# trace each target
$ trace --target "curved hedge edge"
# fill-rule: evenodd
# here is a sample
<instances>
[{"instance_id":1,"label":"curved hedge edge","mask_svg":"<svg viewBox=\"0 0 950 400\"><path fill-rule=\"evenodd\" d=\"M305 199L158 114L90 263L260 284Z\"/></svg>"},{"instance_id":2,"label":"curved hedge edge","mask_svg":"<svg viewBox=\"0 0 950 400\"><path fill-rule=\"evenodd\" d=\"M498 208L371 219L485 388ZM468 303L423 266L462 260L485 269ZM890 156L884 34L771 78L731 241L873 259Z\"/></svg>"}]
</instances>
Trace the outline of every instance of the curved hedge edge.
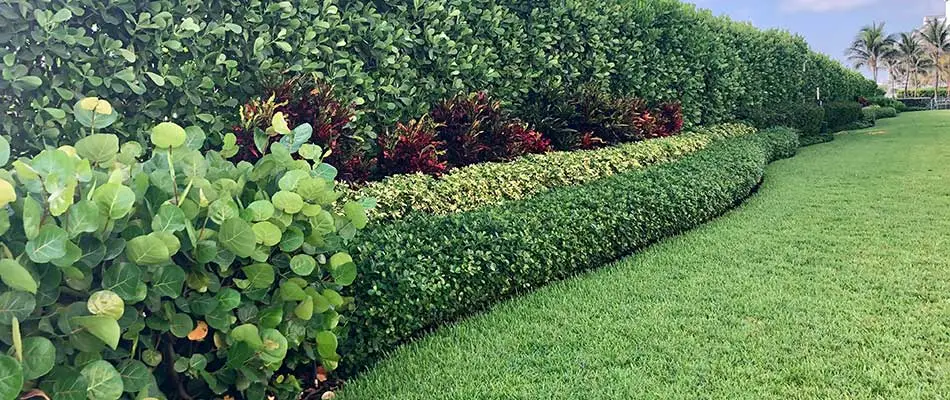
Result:
<instances>
[{"instance_id":1,"label":"curved hedge edge","mask_svg":"<svg viewBox=\"0 0 950 400\"><path fill-rule=\"evenodd\" d=\"M449 216L413 215L403 220L367 229L356 253L360 255L362 275L354 289L362 301L349 324L351 328L345 343L346 353L352 355L346 374L353 374L371 365L399 345L441 325L463 318L519 293L610 263L664 238L684 232L725 213L750 195L763 177L765 165L774 160L794 155L798 147L798 132L785 128L774 128L752 135L723 141L679 161L610 177L582 186L559 189L522 201Z\"/></svg>"},{"instance_id":2,"label":"curved hedge edge","mask_svg":"<svg viewBox=\"0 0 950 400\"><path fill-rule=\"evenodd\" d=\"M508 162L483 163L460 168L440 177L421 174L396 175L349 191L349 198L375 198L378 206L369 212L374 220L384 221L402 218L412 213L447 215L522 200L558 188L581 185L615 175L651 166L675 161L701 150L719 140L755 133L755 128L744 124L728 123L695 128L690 132L676 136L623 144L600 149L530 155Z\"/></svg>"}]
</instances>

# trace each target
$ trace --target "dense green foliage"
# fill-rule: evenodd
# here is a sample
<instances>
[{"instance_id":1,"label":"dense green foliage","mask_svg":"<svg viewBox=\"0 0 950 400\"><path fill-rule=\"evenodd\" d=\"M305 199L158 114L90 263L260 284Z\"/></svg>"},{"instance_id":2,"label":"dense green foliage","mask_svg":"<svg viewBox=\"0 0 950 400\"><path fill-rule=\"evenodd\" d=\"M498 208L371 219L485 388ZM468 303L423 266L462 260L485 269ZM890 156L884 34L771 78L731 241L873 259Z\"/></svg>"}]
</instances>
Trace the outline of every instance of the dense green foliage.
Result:
<instances>
[{"instance_id":1,"label":"dense green foliage","mask_svg":"<svg viewBox=\"0 0 950 400\"><path fill-rule=\"evenodd\" d=\"M834 143L801 150L796 158L769 165L763 185L754 197L715 221L588 274L541 288L400 348L358 379L350 380L336 400L448 400L545 398L550 400L751 399L938 399L950 392L950 326L946 325L950 304L944 300L950 292L950 209L948 203L950 111L905 114L879 122L874 129L838 135Z\"/></svg>"},{"instance_id":2,"label":"dense green foliage","mask_svg":"<svg viewBox=\"0 0 950 400\"><path fill-rule=\"evenodd\" d=\"M838 131L862 119L864 115L860 104L854 101L841 101L839 102L833 102L825 105L825 120L828 131Z\"/></svg>"},{"instance_id":3,"label":"dense green foliage","mask_svg":"<svg viewBox=\"0 0 950 400\"><path fill-rule=\"evenodd\" d=\"M750 113L746 117L748 122L757 127L763 129L778 126L783 126L793 128L799 131L802 136L810 136L819 134L825 128L825 112L824 108L816 104L808 103L806 104L794 104L783 107L771 109L760 109Z\"/></svg>"},{"instance_id":4,"label":"dense green foliage","mask_svg":"<svg viewBox=\"0 0 950 400\"><path fill-rule=\"evenodd\" d=\"M370 139L396 122L419 117L434 104L461 92L487 90L504 101L520 107L535 89L568 89L593 81L618 93L657 101L681 101L687 126L728 121L747 110L780 107L813 99L819 86L824 100L841 100L878 93L875 84L823 55L811 52L802 38L780 31L761 31L672 0L543 0L326 1L281 2L234 0L213 1L175 0L145 2L129 0L14 0L0 3L0 60L0 105L3 130L15 136L16 152L38 152L46 144L72 143L78 138L71 114L74 100L83 96L108 97L126 117L114 124L116 133L142 141L153 120L168 116L215 133L239 122L233 110L289 74L314 74L335 86L346 100L356 103L355 134Z\"/></svg>"},{"instance_id":5,"label":"dense green foliage","mask_svg":"<svg viewBox=\"0 0 950 400\"><path fill-rule=\"evenodd\" d=\"M901 112L905 110L907 106L901 101L897 99L883 96L877 96L866 99L867 101L874 105L877 105L883 107L890 107L894 108L897 112Z\"/></svg>"},{"instance_id":6,"label":"dense green foliage","mask_svg":"<svg viewBox=\"0 0 950 400\"><path fill-rule=\"evenodd\" d=\"M899 111L892 107L876 107L872 109L874 110L875 120L879 119L892 118L897 117Z\"/></svg>"},{"instance_id":7,"label":"dense green foliage","mask_svg":"<svg viewBox=\"0 0 950 400\"><path fill-rule=\"evenodd\" d=\"M282 137L256 165L225 160L236 152L232 135L223 151L201 151L206 137L201 128L164 122L151 128L149 138L154 150L146 154L137 142L123 142L115 134L107 133L116 113L106 101L87 97L74 106L79 124L100 133L86 135L72 146L45 149L34 157L14 160L11 168L0 170L0 255L0 347L11 356L0 356L0 399L15 399L22 389L39 387L52 399L116 400L122 398L204 397L241 392L248 398L263 399L266 392L284 399L296 399L302 388L293 371L297 368L311 369L318 363L330 371L341 361L337 346L342 314L354 301L339 294L356 279L356 266L343 247L368 220L362 203L341 202L334 185L335 169L322 162L322 151L295 145L296 140L311 133L309 124L290 130L278 114L267 132ZM0 165L8 165L9 148L4 149Z\"/></svg>"},{"instance_id":8,"label":"dense green foliage","mask_svg":"<svg viewBox=\"0 0 950 400\"><path fill-rule=\"evenodd\" d=\"M723 124L711 127L697 128L693 132L673 137L625 144L603 149L571 152L557 152L524 157L508 163L484 163L454 170L440 177L421 174L399 175L354 190L351 196L355 198L364 197L377 199L377 207L371 211L372 217L386 219L403 217L414 211L435 214L447 214L475 209L508 201L521 200L555 188L580 185L647 166L676 160L707 147L718 139L746 135L755 132L753 128L739 124Z\"/></svg>"},{"instance_id":9,"label":"dense green foliage","mask_svg":"<svg viewBox=\"0 0 950 400\"><path fill-rule=\"evenodd\" d=\"M798 147L797 133L788 129L778 129L717 142L708 148L677 161L638 171L630 171L579 186L557 189L522 201L446 216L416 214L390 224L372 226L363 233L357 250L362 277L354 286L354 293L360 293L360 306L355 312L345 349L352 349L361 359L352 365L364 365L404 342L433 327L470 315L510 296L583 271L628 254L662 238L682 232L723 213L751 192L761 179L765 165L772 159L793 155Z\"/></svg>"}]
</instances>

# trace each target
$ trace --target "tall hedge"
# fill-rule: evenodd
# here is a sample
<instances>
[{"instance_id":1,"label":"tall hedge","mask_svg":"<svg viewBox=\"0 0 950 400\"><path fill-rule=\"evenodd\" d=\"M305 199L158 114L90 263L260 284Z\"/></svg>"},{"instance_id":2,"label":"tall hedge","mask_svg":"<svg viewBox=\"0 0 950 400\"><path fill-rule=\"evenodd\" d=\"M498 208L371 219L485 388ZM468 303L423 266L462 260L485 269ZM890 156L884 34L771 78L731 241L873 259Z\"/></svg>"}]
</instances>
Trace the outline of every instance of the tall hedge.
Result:
<instances>
[{"instance_id":1,"label":"tall hedge","mask_svg":"<svg viewBox=\"0 0 950 400\"><path fill-rule=\"evenodd\" d=\"M781 128L724 140L678 161L638 171L629 171L579 186L558 189L524 200L446 216L417 213L393 223L374 225L362 233L358 249L361 277L353 289L360 299L352 320L345 346L353 356L345 367L351 370L364 367L398 345L437 326L468 316L505 298L607 263L663 238L683 232L725 212L747 196L761 179L769 161L794 155L799 145L797 131Z\"/></svg>"},{"instance_id":2,"label":"tall hedge","mask_svg":"<svg viewBox=\"0 0 950 400\"><path fill-rule=\"evenodd\" d=\"M71 106L79 96L97 96L110 99L127 117L115 126L120 133L138 139L153 119L170 117L217 132L230 127L235 108L267 86L295 74L314 73L334 83L344 97L360 105L357 127L369 139L393 122L421 115L433 102L461 91L488 90L516 106L532 96L532 88L560 88L595 80L621 93L656 100L680 100L687 113L687 125L731 120L748 108L780 105L812 98L819 85L828 100L874 94L876 85L826 57L811 52L802 38L781 31L761 31L672 0L413 0L304 0L300 2L247 0L142 0L11 0L0 3L0 108L4 109L3 130L14 135L20 151L36 151L41 147L37 135L49 143L68 142Z\"/></svg>"}]
</instances>

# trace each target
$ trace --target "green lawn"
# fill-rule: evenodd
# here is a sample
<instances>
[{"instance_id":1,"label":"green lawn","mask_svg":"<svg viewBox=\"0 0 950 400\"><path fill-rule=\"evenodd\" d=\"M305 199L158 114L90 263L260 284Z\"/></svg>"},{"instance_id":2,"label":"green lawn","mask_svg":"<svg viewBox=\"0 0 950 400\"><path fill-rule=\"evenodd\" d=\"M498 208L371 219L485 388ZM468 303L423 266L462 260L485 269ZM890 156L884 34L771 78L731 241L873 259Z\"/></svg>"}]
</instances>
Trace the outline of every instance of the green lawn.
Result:
<instances>
[{"instance_id":1,"label":"green lawn","mask_svg":"<svg viewBox=\"0 0 950 400\"><path fill-rule=\"evenodd\" d=\"M797 157L770 165L762 190L737 210L709 224L588 275L542 288L403 348L346 387L342 399L458 399L803 398L944 398L950 395L950 112L926 112L880 121L875 128L838 135L836 142L804 148Z\"/></svg>"}]
</instances>

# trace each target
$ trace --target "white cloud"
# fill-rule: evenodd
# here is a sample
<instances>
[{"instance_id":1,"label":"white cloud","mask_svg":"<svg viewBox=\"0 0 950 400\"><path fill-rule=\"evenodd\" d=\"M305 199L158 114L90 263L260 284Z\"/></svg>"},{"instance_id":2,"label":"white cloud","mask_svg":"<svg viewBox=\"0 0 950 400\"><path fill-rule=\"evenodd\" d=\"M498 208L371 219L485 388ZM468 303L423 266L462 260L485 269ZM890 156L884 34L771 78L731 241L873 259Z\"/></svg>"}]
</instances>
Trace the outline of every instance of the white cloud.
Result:
<instances>
[{"instance_id":1,"label":"white cloud","mask_svg":"<svg viewBox=\"0 0 950 400\"><path fill-rule=\"evenodd\" d=\"M846 11L875 3L878 0L784 0L781 7L783 11L794 12L823 12Z\"/></svg>"}]
</instances>

